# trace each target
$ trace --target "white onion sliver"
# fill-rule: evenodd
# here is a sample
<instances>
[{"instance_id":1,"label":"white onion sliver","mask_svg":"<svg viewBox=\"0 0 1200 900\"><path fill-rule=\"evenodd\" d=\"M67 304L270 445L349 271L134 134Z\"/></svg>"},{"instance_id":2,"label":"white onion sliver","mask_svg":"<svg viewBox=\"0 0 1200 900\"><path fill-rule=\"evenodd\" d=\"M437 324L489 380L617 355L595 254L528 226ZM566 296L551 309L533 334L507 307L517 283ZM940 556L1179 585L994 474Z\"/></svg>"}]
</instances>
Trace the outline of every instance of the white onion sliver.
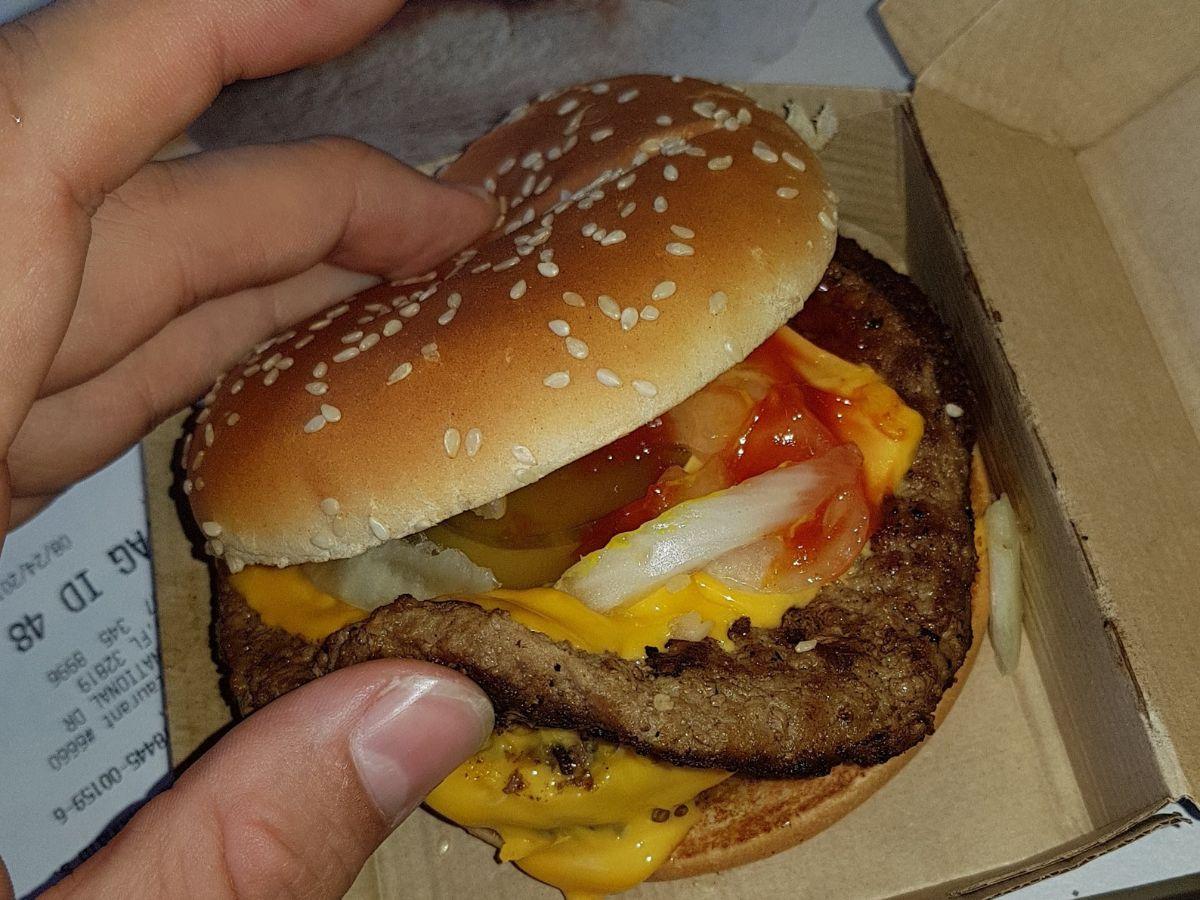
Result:
<instances>
[{"instance_id":1,"label":"white onion sliver","mask_svg":"<svg viewBox=\"0 0 1200 900\"><path fill-rule=\"evenodd\" d=\"M579 599L593 610L604 612L644 596L666 582L674 575L693 572L729 552L809 516L839 482L839 473L845 471L849 453L857 457L857 450L843 445L815 459L762 473L725 490L679 504L633 531L617 535L603 548L588 555L566 571L556 586Z\"/></svg>"},{"instance_id":2,"label":"white onion sliver","mask_svg":"<svg viewBox=\"0 0 1200 900\"><path fill-rule=\"evenodd\" d=\"M1018 523L1010 501L1003 495L990 505L985 515L985 520L989 573L990 614L989 633L1000 671L1005 675L1015 671L1020 656L1023 605L1021 596L1019 533Z\"/></svg>"},{"instance_id":3,"label":"white onion sliver","mask_svg":"<svg viewBox=\"0 0 1200 900\"><path fill-rule=\"evenodd\" d=\"M476 594L497 588L498 582L490 570L477 565L458 549L442 549L426 538L416 537L388 541L356 557L303 565L304 573L318 588L368 612L403 595L409 595L420 601L448 595Z\"/></svg>"}]
</instances>

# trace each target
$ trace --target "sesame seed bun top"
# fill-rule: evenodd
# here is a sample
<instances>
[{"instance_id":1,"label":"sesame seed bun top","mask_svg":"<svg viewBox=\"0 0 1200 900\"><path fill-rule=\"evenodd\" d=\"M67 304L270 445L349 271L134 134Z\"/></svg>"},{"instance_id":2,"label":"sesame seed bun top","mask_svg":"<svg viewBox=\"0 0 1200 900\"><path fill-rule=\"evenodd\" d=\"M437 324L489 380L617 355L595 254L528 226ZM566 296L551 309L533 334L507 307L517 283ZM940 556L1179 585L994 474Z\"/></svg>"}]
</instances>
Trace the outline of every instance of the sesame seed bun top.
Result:
<instances>
[{"instance_id":1,"label":"sesame seed bun top","mask_svg":"<svg viewBox=\"0 0 1200 900\"><path fill-rule=\"evenodd\" d=\"M835 202L812 152L782 120L733 89L692 79L631 76L569 88L517 111L448 167L443 178L482 185L497 195L505 212L492 232L428 276L369 289L260 347L214 385L184 446L185 492L213 553L235 570L248 563L283 565L351 556L512 492L653 419L738 362L800 309L832 257L836 235Z\"/></svg>"}]
</instances>

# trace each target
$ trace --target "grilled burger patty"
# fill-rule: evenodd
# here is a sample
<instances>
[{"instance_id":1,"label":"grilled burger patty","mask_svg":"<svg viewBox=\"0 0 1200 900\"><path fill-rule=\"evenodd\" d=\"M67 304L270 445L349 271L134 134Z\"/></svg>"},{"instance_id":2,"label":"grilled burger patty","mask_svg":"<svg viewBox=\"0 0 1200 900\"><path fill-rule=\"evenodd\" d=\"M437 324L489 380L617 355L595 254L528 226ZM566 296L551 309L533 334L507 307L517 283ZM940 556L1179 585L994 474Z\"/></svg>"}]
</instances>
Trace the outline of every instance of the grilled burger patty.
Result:
<instances>
[{"instance_id":1,"label":"grilled burger patty","mask_svg":"<svg viewBox=\"0 0 1200 900\"><path fill-rule=\"evenodd\" d=\"M500 722L567 728L620 743L676 764L715 767L768 778L823 775L838 763L876 764L904 751L932 732L933 712L971 645L970 590L976 566L968 491L971 432L969 392L945 331L913 283L844 238L821 284L791 325L808 339L848 361L869 364L926 422L913 466L895 496L885 500L880 525L859 563L805 607L790 611L776 630L734 626L736 651L726 652L713 641L675 641L637 661L588 653L530 630L506 616L460 600L418 602L404 597L333 634L320 646L266 625L218 573L218 638L234 698L244 714L317 675L377 657L413 657L453 667L479 683L495 702ZM816 647L798 653L796 643L816 639ZM954 404L966 414L949 416L946 404Z\"/></svg>"}]
</instances>

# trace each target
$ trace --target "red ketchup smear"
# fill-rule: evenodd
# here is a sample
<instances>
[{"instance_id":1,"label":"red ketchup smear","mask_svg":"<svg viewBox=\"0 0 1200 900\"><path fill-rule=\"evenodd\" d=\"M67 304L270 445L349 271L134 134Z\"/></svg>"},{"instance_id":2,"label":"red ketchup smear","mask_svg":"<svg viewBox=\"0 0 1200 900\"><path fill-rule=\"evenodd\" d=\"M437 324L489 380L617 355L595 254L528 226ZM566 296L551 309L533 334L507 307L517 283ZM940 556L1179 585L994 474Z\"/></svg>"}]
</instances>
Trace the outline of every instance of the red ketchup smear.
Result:
<instances>
[{"instance_id":1,"label":"red ketchup smear","mask_svg":"<svg viewBox=\"0 0 1200 900\"><path fill-rule=\"evenodd\" d=\"M579 551L580 556L604 546L616 534L633 530L685 499L719 490L778 467L810 460L848 442L838 436L840 421L851 401L804 383L790 365L777 338L770 338L742 363L769 375L772 385L765 396L752 407L735 440L712 456L699 471L689 476L678 466L668 466L643 496L586 526ZM776 563L775 578L781 589L793 590L806 585L829 581L843 573L860 553L878 517L878 510L869 503L861 463L857 472L831 481L829 497L810 518L795 524L782 535L787 550ZM666 456L662 449L674 440L669 428L657 419L596 454L617 448L619 454L637 448Z\"/></svg>"}]
</instances>

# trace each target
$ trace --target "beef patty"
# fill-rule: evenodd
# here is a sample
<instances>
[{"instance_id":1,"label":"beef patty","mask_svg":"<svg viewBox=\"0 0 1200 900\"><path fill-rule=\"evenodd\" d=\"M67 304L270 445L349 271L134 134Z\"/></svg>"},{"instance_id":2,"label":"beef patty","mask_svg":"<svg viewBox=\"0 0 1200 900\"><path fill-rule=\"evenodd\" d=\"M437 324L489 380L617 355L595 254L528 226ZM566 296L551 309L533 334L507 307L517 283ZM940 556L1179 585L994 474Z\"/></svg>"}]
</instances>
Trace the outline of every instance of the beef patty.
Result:
<instances>
[{"instance_id":1,"label":"beef patty","mask_svg":"<svg viewBox=\"0 0 1200 900\"><path fill-rule=\"evenodd\" d=\"M757 776L794 777L822 775L841 762L872 766L906 750L932 731L934 711L971 644L970 591L976 565L968 491L971 432L969 393L944 329L912 282L843 238L825 277L792 325L808 339L846 360L871 365L926 422L914 464L895 495L884 502L881 523L862 558L841 579L823 588L809 605L789 611L778 629L757 629L735 622L736 650L726 653L713 641L675 641L637 661L586 652L527 629L503 613L456 600L419 602L405 596L317 645L264 624L219 573L218 636L233 695L243 714L314 677L362 661L390 657L416 658L450 666L478 682L494 701L500 722L566 728L631 746L643 753L678 764L720 768ZM966 413L951 418L945 408L953 402ZM813 640L816 647L798 653L796 643Z\"/></svg>"}]
</instances>

